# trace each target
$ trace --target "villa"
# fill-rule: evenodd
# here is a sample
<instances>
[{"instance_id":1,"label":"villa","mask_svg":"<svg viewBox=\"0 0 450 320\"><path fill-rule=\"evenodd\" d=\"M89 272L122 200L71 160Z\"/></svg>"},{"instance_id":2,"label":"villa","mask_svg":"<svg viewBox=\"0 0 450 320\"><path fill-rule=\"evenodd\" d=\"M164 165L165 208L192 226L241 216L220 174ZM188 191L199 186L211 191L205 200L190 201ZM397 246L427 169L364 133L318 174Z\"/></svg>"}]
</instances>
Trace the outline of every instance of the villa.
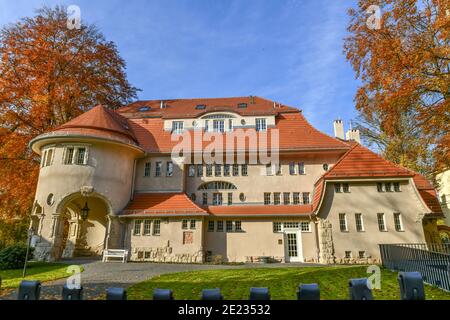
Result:
<instances>
[{"instance_id":1,"label":"villa","mask_svg":"<svg viewBox=\"0 0 450 320\"><path fill-rule=\"evenodd\" d=\"M443 214L433 187L422 175L388 161L361 145L358 130L350 130L344 135L343 121L334 121L334 137L328 136L310 125L300 110L256 96L246 97L139 101L115 110L97 106L54 130L34 138L30 143L31 149L41 157L41 167L32 214L33 241L36 259L51 261L78 256L100 255L104 249L127 249L131 261L181 262L185 263L278 261L285 262L352 263L378 263L380 255L378 243L440 243L436 222Z\"/></svg>"}]
</instances>

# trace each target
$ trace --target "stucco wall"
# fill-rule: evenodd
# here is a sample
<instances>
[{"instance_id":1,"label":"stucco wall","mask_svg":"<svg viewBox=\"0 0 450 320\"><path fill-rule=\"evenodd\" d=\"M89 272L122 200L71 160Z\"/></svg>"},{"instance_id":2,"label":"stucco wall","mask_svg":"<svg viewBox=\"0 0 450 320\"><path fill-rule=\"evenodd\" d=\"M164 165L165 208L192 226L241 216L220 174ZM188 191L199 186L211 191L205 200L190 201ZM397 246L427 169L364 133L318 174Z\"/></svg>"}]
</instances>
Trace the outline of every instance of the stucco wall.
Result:
<instances>
[{"instance_id":1,"label":"stucco wall","mask_svg":"<svg viewBox=\"0 0 450 320\"><path fill-rule=\"evenodd\" d=\"M332 235L336 262L340 262L345 256L345 251L352 251L353 258L358 258L358 251L365 251L367 256L378 259L380 257L378 243L420 243L425 242L421 216L425 211L409 180L401 182L401 192L377 192L376 182L356 182L350 183L350 193L334 193L334 183L328 183L322 206L319 212L319 217L326 219L332 224ZM393 212L401 213L404 231L395 231ZM348 232L341 232L339 225L339 213L346 213L347 218ZM355 213L362 213L365 232L356 231ZM377 213L384 213L387 231L379 231L377 219Z\"/></svg>"},{"instance_id":2,"label":"stucco wall","mask_svg":"<svg viewBox=\"0 0 450 320\"><path fill-rule=\"evenodd\" d=\"M135 179L135 192L179 192L183 190L184 172L184 165L172 160L170 156L164 157L148 157L137 160ZM166 175L167 161L173 161L173 175L169 177ZM155 176L156 164L160 160L162 164L161 172L161 176ZM145 163L151 162L150 176L144 176Z\"/></svg>"},{"instance_id":3,"label":"stucco wall","mask_svg":"<svg viewBox=\"0 0 450 320\"><path fill-rule=\"evenodd\" d=\"M215 221L220 220L224 221L224 229L227 220L241 221L242 231L234 232L209 232L205 231L205 250L211 251L212 256L222 256L226 261L233 262L246 262L248 257L269 256L279 260L284 261L285 257L285 252L284 233L273 233L273 221L310 221L305 219L272 219L268 218L264 219L244 219L234 218L218 219L209 219ZM311 232L301 232L303 254L305 261L313 261L317 256L315 241L315 233L314 224L311 222Z\"/></svg>"}]
</instances>

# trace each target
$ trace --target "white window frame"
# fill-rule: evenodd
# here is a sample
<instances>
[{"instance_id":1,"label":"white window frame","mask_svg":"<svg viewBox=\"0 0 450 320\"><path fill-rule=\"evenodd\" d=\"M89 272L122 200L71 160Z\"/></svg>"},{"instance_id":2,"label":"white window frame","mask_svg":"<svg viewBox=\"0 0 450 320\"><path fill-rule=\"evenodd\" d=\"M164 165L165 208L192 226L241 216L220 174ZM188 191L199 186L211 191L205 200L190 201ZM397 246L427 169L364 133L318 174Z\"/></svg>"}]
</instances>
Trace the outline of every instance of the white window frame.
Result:
<instances>
[{"instance_id":1,"label":"white window frame","mask_svg":"<svg viewBox=\"0 0 450 320\"><path fill-rule=\"evenodd\" d=\"M365 231L363 217L362 213L355 213L355 223L356 231L359 232L363 232Z\"/></svg>"},{"instance_id":2,"label":"white window frame","mask_svg":"<svg viewBox=\"0 0 450 320\"><path fill-rule=\"evenodd\" d=\"M150 163L149 161L144 163L144 177L150 177L151 173L151 161Z\"/></svg>"},{"instance_id":3,"label":"white window frame","mask_svg":"<svg viewBox=\"0 0 450 320\"><path fill-rule=\"evenodd\" d=\"M150 236L152 233L152 220L150 219L145 219L143 225L144 223L143 230L143 235L146 236Z\"/></svg>"},{"instance_id":4,"label":"white window frame","mask_svg":"<svg viewBox=\"0 0 450 320\"><path fill-rule=\"evenodd\" d=\"M174 171L174 163L171 161L167 161L166 164L166 177L173 177Z\"/></svg>"},{"instance_id":5,"label":"white window frame","mask_svg":"<svg viewBox=\"0 0 450 320\"><path fill-rule=\"evenodd\" d=\"M303 192L302 195L302 203L305 204L310 204L311 202L311 196L310 192ZM307 199L307 201L304 200Z\"/></svg>"},{"instance_id":6,"label":"white window frame","mask_svg":"<svg viewBox=\"0 0 450 320\"><path fill-rule=\"evenodd\" d=\"M266 118L256 118L255 121L255 128L257 132L262 132L267 131L267 123Z\"/></svg>"},{"instance_id":7,"label":"white window frame","mask_svg":"<svg viewBox=\"0 0 450 320\"><path fill-rule=\"evenodd\" d=\"M187 230L188 228L188 221L187 219L183 219L182 222L182 230Z\"/></svg>"},{"instance_id":8,"label":"white window frame","mask_svg":"<svg viewBox=\"0 0 450 320\"><path fill-rule=\"evenodd\" d=\"M189 164L188 167L188 176L191 177L195 177L196 172L196 168L194 164Z\"/></svg>"},{"instance_id":9,"label":"white window frame","mask_svg":"<svg viewBox=\"0 0 450 320\"><path fill-rule=\"evenodd\" d=\"M221 133L225 132L225 123L224 119L214 119L213 122L213 132L220 133Z\"/></svg>"},{"instance_id":10,"label":"white window frame","mask_svg":"<svg viewBox=\"0 0 450 320\"><path fill-rule=\"evenodd\" d=\"M196 228L196 221L195 219L191 219L190 221L189 228L191 230L195 230Z\"/></svg>"},{"instance_id":11,"label":"white window frame","mask_svg":"<svg viewBox=\"0 0 450 320\"><path fill-rule=\"evenodd\" d=\"M234 224L232 220L226 220L225 225L225 232L233 232L234 230ZM231 228L228 227L232 226L231 227Z\"/></svg>"},{"instance_id":12,"label":"white window frame","mask_svg":"<svg viewBox=\"0 0 450 320\"><path fill-rule=\"evenodd\" d=\"M89 146L87 145L65 145L64 148L62 160L62 163L66 165L87 165L89 157ZM82 163L78 163L79 149L85 149L85 151ZM73 149L73 153L72 158L70 162L66 159L68 155L67 150L72 148Z\"/></svg>"},{"instance_id":13,"label":"white window frame","mask_svg":"<svg viewBox=\"0 0 450 320\"><path fill-rule=\"evenodd\" d=\"M162 173L162 169L163 165L162 161L157 161L155 164L155 177L161 177Z\"/></svg>"},{"instance_id":14,"label":"white window frame","mask_svg":"<svg viewBox=\"0 0 450 320\"><path fill-rule=\"evenodd\" d=\"M289 174L292 175L296 175L297 173L296 166L294 161L290 161L292 162L289 162Z\"/></svg>"},{"instance_id":15,"label":"white window frame","mask_svg":"<svg viewBox=\"0 0 450 320\"><path fill-rule=\"evenodd\" d=\"M302 233L308 233L312 232L311 229L311 223L308 221L302 221L300 224L300 228Z\"/></svg>"},{"instance_id":16,"label":"white window frame","mask_svg":"<svg viewBox=\"0 0 450 320\"><path fill-rule=\"evenodd\" d=\"M343 232L348 232L348 226L347 217L346 213L339 213L338 215L340 231Z\"/></svg>"},{"instance_id":17,"label":"white window frame","mask_svg":"<svg viewBox=\"0 0 450 320\"><path fill-rule=\"evenodd\" d=\"M281 193L279 192L274 192L274 196L272 197L274 197L273 204L276 205L281 205ZM276 196L277 194L277 198Z\"/></svg>"},{"instance_id":18,"label":"white window frame","mask_svg":"<svg viewBox=\"0 0 450 320\"><path fill-rule=\"evenodd\" d=\"M402 218L402 216L400 212L394 212L393 214L394 222L394 226L396 231L399 232L404 232L404 228ZM398 217L398 223L397 225L396 217Z\"/></svg>"},{"instance_id":19,"label":"white window frame","mask_svg":"<svg viewBox=\"0 0 450 320\"><path fill-rule=\"evenodd\" d=\"M306 167L304 162L299 162L297 163L298 173L300 175L305 175L306 173ZM304 170L301 170L302 169Z\"/></svg>"},{"instance_id":20,"label":"white window frame","mask_svg":"<svg viewBox=\"0 0 450 320\"><path fill-rule=\"evenodd\" d=\"M216 231L219 232L224 232L224 221L222 220L218 220L216 224Z\"/></svg>"},{"instance_id":21,"label":"white window frame","mask_svg":"<svg viewBox=\"0 0 450 320\"><path fill-rule=\"evenodd\" d=\"M387 228L386 222L386 218L384 213L377 213L377 220L378 228L380 232L384 232L388 231ZM381 226L380 222L382 222L383 226L383 228L381 228Z\"/></svg>"},{"instance_id":22,"label":"white window frame","mask_svg":"<svg viewBox=\"0 0 450 320\"><path fill-rule=\"evenodd\" d=\"M136 219L134 220L133 231L133 236L141 236L142 232L142 219ZM139 225L139 227L137 230L137 226Z\"/></svg>"},{"instance_id":23,"label":"white window frame","mask_svg":"<svg viewBox=\"0 0 450 320\"><path fill-rule=\"evenodd\" d=\"M290 205L291 203L291 197L290 192L283 192L283 204L286 205Z\"/></svg>"},{"instance_id":24,"label":"white window frame","mask_svg":"<svg viewBox=\"0 0 450 320\"><path fill-rule=\"evenodd\" d=\"M208 232L214 232L215 230L215 222L214 220L210 220L209 222L208 220L207 231Z\"/></svg>"},{"instance_id":25,"label":"white window frame","mask_svg":"<svg viewBox=\"0 0 450 320\"><path fill-rule=\"evenodd\" d=\"M222 205L223 203L223 197L222 193L218 192L214 192L213 195L213 200L212 204L216 206Z\"/></svg>"},{"instance_id":26,"label":"white window frame","mask_svg":"<svg viewBox=\"0 0 450 320\"><path fill-rule=\"evenodd\" d=\"M172 133L177 134L179 134L183 132L184 130L184 122L182 121L172 121Z\"/></svg>"},{"instance_id":27,"label":"white window frame","mask_svg":"<svg viewBox=\"0 0 450 320\"><path fill-rule=\"evenodd\" d=\"M161 233L161 220L153 220L152 226L153 224L152 231L152 235L155 236L159 236Z\"/></svg>"},{"instance_id":28,"label":"white window frame","mask_svg":"<svg viewBox=\"0 0 450 320\"><path fill-rule=\"evenodd\" d=\"M271 193L269 192L265 192L263 198L264 196L264 205L270 205L271 203Z\"/></svg>"},{"instance_id":29,"label":"white window frame","mask_svg":"<svg viewBox=\"0 0 450 320\"><path fill-rule=\"evenodd\" d=\"M292 204L297 205L299 205L301 203L300 198L300 192L293 192L293 195Z\"/></svg>"},{"instance_id":30,"label":"white window frame","mask_svg":"<svg viewBox=\"0 0 450 320\"><path fill-rule=\"evenodd\" d=\"M272 225L272 227L273 233L282 233L282 222L280 221L274 221Z\"/></svg>"}]
</instances>

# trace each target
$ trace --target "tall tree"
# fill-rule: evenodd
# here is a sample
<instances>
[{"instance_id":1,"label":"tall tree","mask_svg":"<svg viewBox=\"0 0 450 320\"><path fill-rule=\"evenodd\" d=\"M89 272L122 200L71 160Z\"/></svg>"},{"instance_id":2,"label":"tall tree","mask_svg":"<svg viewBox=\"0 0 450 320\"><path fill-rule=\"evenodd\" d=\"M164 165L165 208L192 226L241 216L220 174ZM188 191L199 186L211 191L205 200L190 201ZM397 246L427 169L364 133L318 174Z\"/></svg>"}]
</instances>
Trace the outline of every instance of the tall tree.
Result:
<instances>
[{"instance_id":1,"label":"tall tree","mask_svg":"<svg viewBox=\"0 0 450 320\"><path fill-rule=\"evenodd\" d=\"M80 28L68 28L68 16L66 8L58 6L54 8L45 7L37 11L35 16L24 18L14 24L3 27L0 31L0 189L0 217L7 218L25 215L31 207L39 168L38 159L27 147L28 143L33 137L46 132L80 114L95 105L102 104L112 108L116 108L136 98L137 89L129 84L126 77L124 60L120 56L114 43L105 39L95 26L81 23Z\"/></svg>"},{"instance_id":2,"label":"tall tree","mask_svg":"<svg viewBox=\"0 0 450 320\"><path fill-rule=\"evenodd\" d=\"M359 0L357 8L348 10L351 20L348 29L350 35L345 39L344 50L362 84L355 97L356 105L365 121L378 121L383 135L391 138L384 147L383 151L390 149L394 152L402 152L396 148L396 139L401 136L398 130L405 130L402 138L417 139L417 143L405 144L404 155L414 153L416 145L426 146L424 153L432 156L433 169L422 168L430 173L446 169L450 164L450 106L449 102L450 84L450 0ZM414 170L421 163L408 164ZM378 6L380 15L376 14L374 5ZM415 125L414 131L404 126ZM373 23L379 17L379 24Z\"/></svg>"}]
</instances>

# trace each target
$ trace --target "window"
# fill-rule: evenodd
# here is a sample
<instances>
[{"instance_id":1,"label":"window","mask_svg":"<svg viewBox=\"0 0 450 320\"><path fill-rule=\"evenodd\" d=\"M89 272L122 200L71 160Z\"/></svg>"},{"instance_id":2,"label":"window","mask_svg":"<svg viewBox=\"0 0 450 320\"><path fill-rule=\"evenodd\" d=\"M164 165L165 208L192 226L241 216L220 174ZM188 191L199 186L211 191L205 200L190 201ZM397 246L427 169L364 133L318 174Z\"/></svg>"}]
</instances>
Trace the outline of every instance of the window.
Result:
<instances>
[{"instance_id":1,"label":"window","mask_svg":"<svg viewBox=\"0 0 450 320\"><path fill-rule=\"evenodd\" d=\"M215 226L215 222L213 221L208 221L208 225L207 230L209 232L214 232Z\"/></svg>"},{"instance_id":2,"label":"window","mask_svg":"<svg viewBox=\"0 0 450 320\"><path fill-rule=\"evenodd\" d=\"M361 213L356 213L355 215L355 219L356 229L358 232L362 232L364 231L363 218Z\"/></svg>"},{"instance_id":3,"label":"window","mask_svg":"<svg viewBox=\"0 0 450 320\"><path fill-rule=\"evenodd\" d=\"M205 191L203 194L202 192L202 205L207 205L208 203L208 195Z\"/></svg>"},{"instance_id":4,"label":"window","mask_svg":"<svg viewBox=\"0 0 450 320\"><path fill-rule=\"evenodd\" d=\"M329 167L329 165L327 164L323 164L323 170L328 171Z\"/></svg>"},{"instance_id":5,"label":"window","mask_svg":"<svg viewBox=\"0 0 450 320\"><path fill-rule=\"evenodd\" d=\"M248 174L248 168L247 164L242 164L241 167L241 175L243 176L247 176Z\"/></svg>"},{"instance_id":6,"label":"window","mask_svg":"<svg viewBox=\"0 0 450 320\"><path fill-rule=\"evenodd\" d=\"M149 177L151 172L151 162L146 162L144 168L144 175L145 177Z\"/></svg>"},{"instance_id":7,"label":"window","mask_svg":"<svg viewBox=\"0 0 450 320\"><path fill-rule=\"evenodd\" d=\"M228 182L222 181L213 181L202 184L198 188L198 190L229 190L233 189L235 190L238 188L233 184Z\"/></svg>"},{"instance_id":8,"label":"window","mask_svg":"<svg viewBox=\"0 0 450 320\"><path fill-rule=\"evenodd\" d=\"M163 162L160 161L156 162L155 176L157 177L161 176L162 167L162 163Z\"/></svg>"},{"instance_id":9,"label":"window","mask_svg":"<svg viewBox=\"0 0 450 320\"><path fill-rule=\"evenodd\" d=\"M310 223L311 222L301 222L301 231L304 232L311 232Z\"/></svg>"},{"instance_id":10,"label":"window","mask_svg":"<svg viewBox=\"0 0 450 320\"><path fill-rule=\"evenodd\" d=\"M194 164L190 164L188 168L188 176L190 177L194 177L195 175L195 166Z\"/></svg>"},{"instance_id":11,"label":"window","mask_svg":"<svg viewBox=\"0 0 450 320\"><path fill-rule=\"evenodd\" d=\"M277 193L274 193L274 205L278 205L280 204L280 200L281 194L279 192L275 192Z\"/></svg>"},{"instance_id":12,"label":"window","mask_svg":"<svg viewBox=\"0 0 450 320\"><path fill-rule=\"evenodd\" d=\"M264 193L264 204L266 205L270 205L271 201L271 193Z\"/></svg>"},{"instance_id":13,"label":"window","mask_svg":"<svg viewBox=\"0 0 450 320\"><path fill-rule=\"evenodd\" d=\"M400 184L399 182L395 182L393 183L394 189L395 192L399 192L401 191L400 188Z\"/></svg>"},{"instance_id":14,"label":"window","mask_svg":"<svg viewBox=\"0 0 450 320\"><path fill-rule=\"evenodd\" d=\"M53 160L53 156L54 150L52 149L47 149L45 155L46 153L45 160L45 166L50 166L52 164Z\"/></svg>"},{"instance_id":15,"label":"window","mask_svg":"<svg viewBox=\"0 0 450 320\"><path fill-rule=\"evenodd\" d=\"M153 225L153 235L160 235L160 220L154 220Z\"/></svg>"},{"instance_id":16,"label":"window","mask_svg":"<svg viewBox=\"0 0 450 320\"><path fill-rule=\"evenodd\" d=\"M213 130L214 132L218 132L223 133L225 131L224 128L224 120L213 120Z\"/></svg>"},{"instance_id":17,"label":"window","mask_svg":"<svg viewBox=\"0 0 450 320\"><path fill-rule=\"evenodd\" d=\"M303 192L303 204L309 204L310 202L310 193L308 192Z\"/></svg>"},{"instance_id":18,"label":"window","mask_svg":"<svg viewBox=\"0 0 450 320\"><path fill-rule=\"evenodd\" d=\"M223 232L224 230L224 226L223 221L219 220L218 222L217 220L217 232Z\"/></svg>"},{"instance_id":19,"label":"window","mask_svg":"<svg viewBox=\"0 0 450 320\"><path fill-rule=\"evenodd\" d=\"M385 216L384 213L377 213L377 219L379 231L387 231L386 226L385 220Z\"/></svg>"},{"instance_id":20,"label":"window","mask_svg":"<svg viewBox=\"0 0 450 320\"><path fill-rule=\"evenodd\" d=\"M247 108L247 103L239 103L238 106L238 108Z\"/></svg>"},{"instance_id":21,"label":"window","mask_svg":"<svg viewBox=\"0 0 450 320\"><path fill-rule=\"evenodd\" d=\"M235 231L240 232L238 231L242 231L242 225L241 221L235 221Z\"/></svg>"},{"instance_id":22,"label":"window","mask_svg":"<svg viewBox=\"0 0 450 320\"><path fill-rule=\"evenodd\" d=\"M73 147L70 147L66 148L64 163L65 164L71 164L73 163L74 149Z\"/></svg>"},{"instance_id":23,"label":"window","mask_svg":"<svg viewBox=\"0 0 450 320\"><path fill-rule=\"evenodd\" d=\"M138 219L140 220L134 220L134 224L133 235L138 236L136 235L141 235L141 230L142 220Z\"/></svg>"},{"instance_id":24,"label":"window","mask_svg":"<svg viewBox=\"0 0 450 320\"><path fill-rule=\"evenodd\" d=\"M233 164L233 176L238 176L239 174L239 165L237 164Z\"/></svg>"},{"instance_id":25,"label":"window","mask_svg":"<svg viewBox=\"0 0 450 320\"><path fill-rule=\"evenodd\" d=\"M267 164L266 167L266 175L269 176L273 175L272 165L271 164Z\"/></svg>"},{"instance_id":26,"label":"window","mask_svg":"<svg viewBox=\"0 0 450 320\"><path fill-rule=\"evenodd\" d=\"M364 259L366 256L366 255L365 251L360 251L358 252L358 256L360 259Z\"/></svg>"},{"instance_id":27,"label":"window","mask_svg":"<svg viewBox=\"0 0 450 320\"><path fill-rule=\"evenodd\" d=\"M151 108L148 106L142 106L144 107L140 107L139 110L141 112L145 112L150 110Z\"/></svg>"},{"instance_id":28,"label":"window","mask_svg":"<svg viewBox=\"0 0 450 320\"><path fill-rule=\"evenodd\" d=\"M190 197L191 200L195 202L196 200L196 194L194 193L192 193Z\"/></svg>"},{"instance_id":29,"label":"window","mask_svg":"<svg viewBox=\"0 0 450 320\"><path fill-rule=\"evenodd\" d=\"M213 171L212 166L211 164L206 164L206 175L207 177L211 177L213 173L211 172Z\"/></svg>"},{"instance_id":30,"label":"window","mask_svg":"<svg viewBox=\"0 0 450 320\"><path fill-rule=\"evenodd\" d=\"M233 230L233 221L228 221L230 220L226 221L226 232L232 232Z\"/></svg>"},{"instance_id":31,"label":"window","mask_svg":"<svg viewBox=\"0 0 450 320\"><path fill-rule=\"evenodd\" d=\"M173 163L172 161L168 161L166 165L166 176L168 177L172 177L173 175Z\"/></svg>"},{"instance_id":32,"label":"window","mask_svg":"<svg viewBox=\"0 0 450 320\"><path fill-rule=\"evenodd\" d=\"M233 119L229 119L228 122L228 130L229 132L233 131L234 126L233 123Z\"/></svg>"},{"instance_id":33,"label":"window","mask_svg":"<svg viewBox=\"0 0 450 320\"><path fill-rule=\"evenodd\" d=\"M222 193L213 193L213 205L222 205Z\"/></svg>"},{"instance_id":34,"label":"window","mask_svg":"<svg viewBox=\"0 0 450 320\"><path fill-rule=\"evenodd\" d=\"M296 205L300 204L300 193L298 192L294 192L293 195L293 204Z\"/></svg>"},{"instance_id":35,"label":"window","mask_svg":"<svg viewBox=\"0 0 450 320\"><path fill-rule=\"evenodd\" d=\"M197 175L198 177L202 177L203 175L203 165L201 164L197 164Z\"/></svg>"},{"instance_id":36,"label":"window","mask_svg":"<svg viewBox=\"0 0 450 320\"><path fill-rule=\"evenodd\" d=\"M190 223L190 228L191 230L195 230L196 228L196 220L191 220Z\"/></svg>"},{"instance_id":37,"label":"window","mask_svg":"<svg viewBox=\"0 0 450 320\"><path fill-rule=\"evenodd\" d=\"M294 175L296 174L295 169L295 164L294 162L290 162L289 165L289 171L290 175Z\"/></svg>"},{"instance_id":38,"label":"window","mask_svg":"<svg viewBox=\"0 0 450 320\"><path fill-rule=\"evenodd\" d=\"M205 132L209 132L210 131L209 128L209 120L205 120L205 125L204 130Z\"/></svg>"},{"instance_id":39,"label":"window","mask_svg":"<svg viewBox=\"0 0 450 320\"><path fill-rule=\"evenodd\" d=\"M377 183L377 191L379 192L383 192L384 191L383 186L383 184L381 183Z\"/></svg>"},{"instance_id":40,"label":"window","mask_svg":"<svg viewBox=\"0 0 450 320\"><path fill-rule=\"evenodd\" d=\"M345 258L347 259L351 259L352 257L352 252L350 251L345 251Z\"/></svg>"},{"instance_id":41,"label":"window","mask_svg":"<svg viewBox=\"0 0 450 320\"><path fill-rule=\"evenodd\" d=\"M281 163L280 165L280 163L276 163L275 166L275 174L278 176L282 175Z\"/></svg>"},{"instance_id":42,"label":"window","mask_svg":"<svg viewBox=\"0 0 450 320\"><path fill-rule=\"evenodd\" d=\"M78 148L77 152L76 163L76 164L80 165L85 164L85 162L86 148Z\"/></svg>"},{"instance_id":43,"label":"window","mask_svg":"<svg viewBox=\"0 0 450 320\"><path fill-rule=\"evenodd\" d=\"M282 231L282 223L280 222L273 222L273 231L274 233L278 233Z\"/></svg>"},{"instance_id":44,"label":"window","mask_svg":"<svg viewBox=\"0 0 450 320\"><path fill-rule=\"evenodd\" d=\"M145 220L144 221L144 228L143 235L146 236L151 235L151 223L152 221L148 219L147 219Z\"/></svg>"},{"instance_id":45,"label":"window","mask_svg":"<svg viewBox=\"0 0 450 320\"><path fill-rule=\"evenodd\" d=\"M347 183L343 183L343 192L345 193L349 193L349 184Z\"/></svg>"},{"instance_id":46,"label":"window","mask_svg":"<svg viewBox=\"0 0 450 320\"><path fill-rule=\"evenodd\" d=\"M305 167L304 162L299 162L298 165L298 174L305 174Z\"/></svg>"},{"instance_id":47,"label":"window","mask_svg":"<svg viewBox=\"0 0 450 320\"><path fill-rule=\"evenodd\" d=\"M184 125L183 121L173 121L172 124L172 133L173 133L177 134L182 133L183 129L184 129Z\"/></svg>"},{"instance_id":48,"label":"window","mask_svg":"<svg viewBox=\"0 0 450 320\"><path fill-rule=\"evenodd\" d=\"M188 229L188 220L182 220L182 228L183 230Z\"/></svg>"},{"instance_id":49,"label":"window","mask_svg":"<svg viewBox=\"0 0 450 320\"><path fill-rule=\"evenodd\" d=\"M229 192L231 193L228 193L227 198L228 205L232 205L233 201L233 193Z\"/></svg>"},{"instance_id":50,"label":"window","mask_svg":"<svg viewBox=\"0 0 450 320\"><path fill-rule=\"evenodd\" d=\"M202 110L206 108L206 105L200 104L198 105L196 105L195 109L198 110Z\"/></svg>"},{"instance_id":51,"label":"window","mask_svg":"<svg viewBox=\"0 0 450 320\"><path fill-rule=\"evenodd\" d=\"M221 176L221 168L222 168L220 164L215 164L215 176Z\"/></svg>"},{"instance_id":52,"label":"window","mask_svg":"<svg viewBox=\"0 0 450 320\"><path fill-rule=\"evenodd\" d=\"M341 193L341 184L339 183L335 183L334 185L335 193Z\"/></svg>"},{"instance_id":53,"label":"window","mask_svg":"<svg viewBox=\"0 0 450 320\"><path fill-rule=\"evenodd\" d=\"M388 183L385 183L385 191L388 192L392 192L392 184L390 182L386 182Z\"/></svg>"},{"instance_id":54,"label":"window","mask_svg":"<svg viewBox=\"0 0 450 320\"><path fill-rule=\"evenodd\" d=\"M246 200L245 194L244 193L240 193L239 196L240 201L243 202Z\"/></svg>"},{"instance_id":55,"label":"window","mask_svg":"<svg viewBox=\"0 0 450 320\"><path fill-rule=\"evenodd\" d=\"M230 164L224 164L224 176L230 176Z\"/></svg>"},{"instance_id":56,"label":"window","mask_svg":"<svg viewBox=\"0 0 450 320\"><path fill-rule=\"evenodd\" d=\"M286 192L284 192L283 195L283 202L285 205L289 205L290 203L290 193Z\"/></svg>"},{"instance_id":57,"label":"window","mask_svg":"<svg viewBox=\"0 0 450 320\"><path fill-rule=\"evenodd\" d=\"M339 213L339 221L340 231L343 232L347 232L348 230L346 215L345 213Z\"/></svg>"},{"instance_id":58,"label":"window","mask_svg":"<svg viewBox=\"0 0 450 320\"><path fill-rule=\"evenodd\" d=\"M403 228L402 221L400 213L394 213L394 220L395 230L401 232L399 231L404 231Z\"/></svg>"},{"instance_id":59,"label":"window","mask_svg":"<svg viewBox=\"0 0 450 320\"><path fill-rule=\"evenodd\" d=\"M267 129L266 123L266 119L264 118L256 118L256 131L266 131Z\"/></svg>"},{"instance_id":60,"label":"window","mask_svg":"<svg viewBox=\"0 0 450 320\"><path fill-rule=\"evenodd\" d=\"M283 228L286 229L294 229L299 228L299 222L284 222L283 224Z\"/></svg>"}]
</instances>

